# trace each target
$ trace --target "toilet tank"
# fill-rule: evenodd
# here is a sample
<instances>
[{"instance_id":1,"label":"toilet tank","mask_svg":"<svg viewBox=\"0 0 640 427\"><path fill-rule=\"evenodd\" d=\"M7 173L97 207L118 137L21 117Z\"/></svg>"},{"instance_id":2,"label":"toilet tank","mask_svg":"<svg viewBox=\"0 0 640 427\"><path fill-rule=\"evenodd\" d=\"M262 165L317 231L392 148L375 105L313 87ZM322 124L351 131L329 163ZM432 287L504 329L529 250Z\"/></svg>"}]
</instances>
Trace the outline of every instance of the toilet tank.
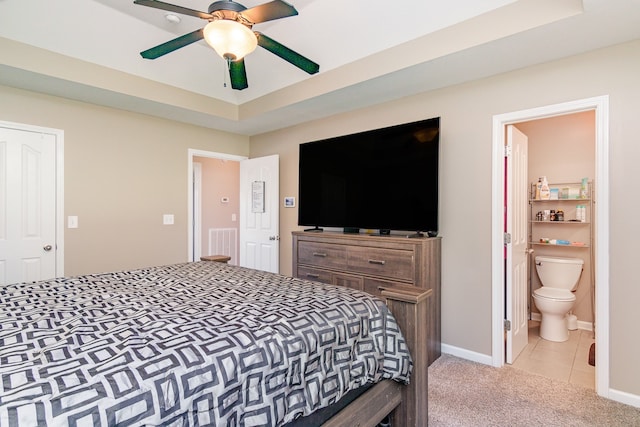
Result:
<instances>
[{"instance_id":1,"label":"toilet tank","mask_svg":"<svg viewBox=\"0 0 640 427\"><path fill-rule=\"evenodd\" d=\"M542 286L562 289L566 289L572 291L576 289L583 267L584 261L579 258L568 258L545 256L535 256L535 262L536 270L541 282Z\"/></svg>"}]
</instances>

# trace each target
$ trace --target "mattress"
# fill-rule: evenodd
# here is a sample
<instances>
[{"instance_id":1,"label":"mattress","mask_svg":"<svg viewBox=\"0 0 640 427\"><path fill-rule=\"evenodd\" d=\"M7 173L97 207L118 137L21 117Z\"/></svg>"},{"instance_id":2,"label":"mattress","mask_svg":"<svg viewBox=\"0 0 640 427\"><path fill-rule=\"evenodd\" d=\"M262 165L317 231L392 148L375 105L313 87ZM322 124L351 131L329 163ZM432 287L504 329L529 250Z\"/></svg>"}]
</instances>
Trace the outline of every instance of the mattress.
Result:
<instances>
[{"instance_id":1,"label":"mattress","mask_svg":"<svg viewBox=\"0 0 640 427\"><path fill-rule=\"evenodd\" d=\"M0 297L0 425L5 426L130 426L180 426L203 425L226 426L279 426L334 403L351 390L388 378L408 383L413 363L397 323L383 301L364 292L219 263L196 262L104 274L98 274L3 286Z\"/></svg>"}]
</instances>

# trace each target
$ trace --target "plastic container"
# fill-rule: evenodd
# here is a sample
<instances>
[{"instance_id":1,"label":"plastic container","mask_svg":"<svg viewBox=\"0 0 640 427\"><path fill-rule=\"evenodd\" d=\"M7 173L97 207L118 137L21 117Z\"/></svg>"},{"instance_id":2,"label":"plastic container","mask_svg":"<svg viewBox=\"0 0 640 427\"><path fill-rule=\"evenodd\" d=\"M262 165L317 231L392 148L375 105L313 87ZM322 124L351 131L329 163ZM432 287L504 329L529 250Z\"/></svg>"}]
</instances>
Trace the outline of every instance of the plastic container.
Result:
<instances>
[{"instance_id":1,"label":"plastic container","mask_svg":"<svg viewBox=\"0 0 640 427\"><path fill-rule=\"evenodd\" d=\"M579 197L580 199L584 199L588 198L588 178L583 178L581 182L581 187L579 193Z\"/></svg>"},{"instance_id":2,"label":"plastic container","mask_svg":"<svg viewBox=\"0 0 640 427\"><path fill-rule=\"evenodd\" d=\"M549 200L550 198L550 190L548 182L546 176L542 176L542 182L540 190L540 199L543 200Z\"/></svg>"},{"instance_id":3,"label":"plastic container","mask_svg":"<svg viewBox=\"0 0 640 427\"><path fill-rule=\"evenodd\" d=\"M582 205L577 205L576 208L576 220L580 222L586 222L586 206Z\"/></svg>"},{"instance_id":4,"label":"plastic container","mask_svg":"<svg viewBox=\"0 0 640 427\"><path fill-rule=\"evenodd\" d=\"M559 199L569 199L570 190L569 187L561 187L559 191Z\"/></svg>"}]
</instances>

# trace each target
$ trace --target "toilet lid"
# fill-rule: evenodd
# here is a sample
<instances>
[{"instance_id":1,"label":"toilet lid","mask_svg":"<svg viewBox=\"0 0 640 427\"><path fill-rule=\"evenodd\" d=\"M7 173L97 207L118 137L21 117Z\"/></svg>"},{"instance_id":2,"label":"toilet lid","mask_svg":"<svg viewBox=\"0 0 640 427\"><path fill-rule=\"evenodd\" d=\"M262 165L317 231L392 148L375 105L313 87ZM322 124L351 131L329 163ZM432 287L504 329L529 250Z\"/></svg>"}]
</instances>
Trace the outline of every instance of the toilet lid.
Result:
<instances>
[{"instance_id":1,"label":"toilet lid","mask_svg":"<svg viewBox=\"0 0 640 427\"><path fill-rule=\"evenodd\" d=\"M565 289L561 289L546 287L544 286L534 291L534 294L538 296L543 298L547 298L556 300L569 301L574 301L576 298L575 294L570 291Z\"/></svg>"}]
</instances>

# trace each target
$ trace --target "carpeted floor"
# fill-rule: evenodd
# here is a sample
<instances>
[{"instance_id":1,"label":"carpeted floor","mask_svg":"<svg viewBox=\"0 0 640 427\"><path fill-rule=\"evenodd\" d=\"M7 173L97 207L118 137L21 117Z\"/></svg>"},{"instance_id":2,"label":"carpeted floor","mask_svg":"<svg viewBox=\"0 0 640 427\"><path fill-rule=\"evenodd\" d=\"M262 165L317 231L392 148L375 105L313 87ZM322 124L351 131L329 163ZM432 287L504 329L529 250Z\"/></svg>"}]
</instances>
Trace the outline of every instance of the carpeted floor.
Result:
<instances>
[{"instance_id":1,"label":"carpeted floor","mask_svg":"<svg viewBox=\"0 0 640 427\"><path fill-rule=\"evenodd\" d=\"M602 426L621 427L640 426L640 409L599 397L593 390L536 375L508 366L497 368L472 362L449 355L444 354L429 367L429 426L434 427L446 426L467 426L471 427L492 426Z\"/></svg>"}]
</instances>

